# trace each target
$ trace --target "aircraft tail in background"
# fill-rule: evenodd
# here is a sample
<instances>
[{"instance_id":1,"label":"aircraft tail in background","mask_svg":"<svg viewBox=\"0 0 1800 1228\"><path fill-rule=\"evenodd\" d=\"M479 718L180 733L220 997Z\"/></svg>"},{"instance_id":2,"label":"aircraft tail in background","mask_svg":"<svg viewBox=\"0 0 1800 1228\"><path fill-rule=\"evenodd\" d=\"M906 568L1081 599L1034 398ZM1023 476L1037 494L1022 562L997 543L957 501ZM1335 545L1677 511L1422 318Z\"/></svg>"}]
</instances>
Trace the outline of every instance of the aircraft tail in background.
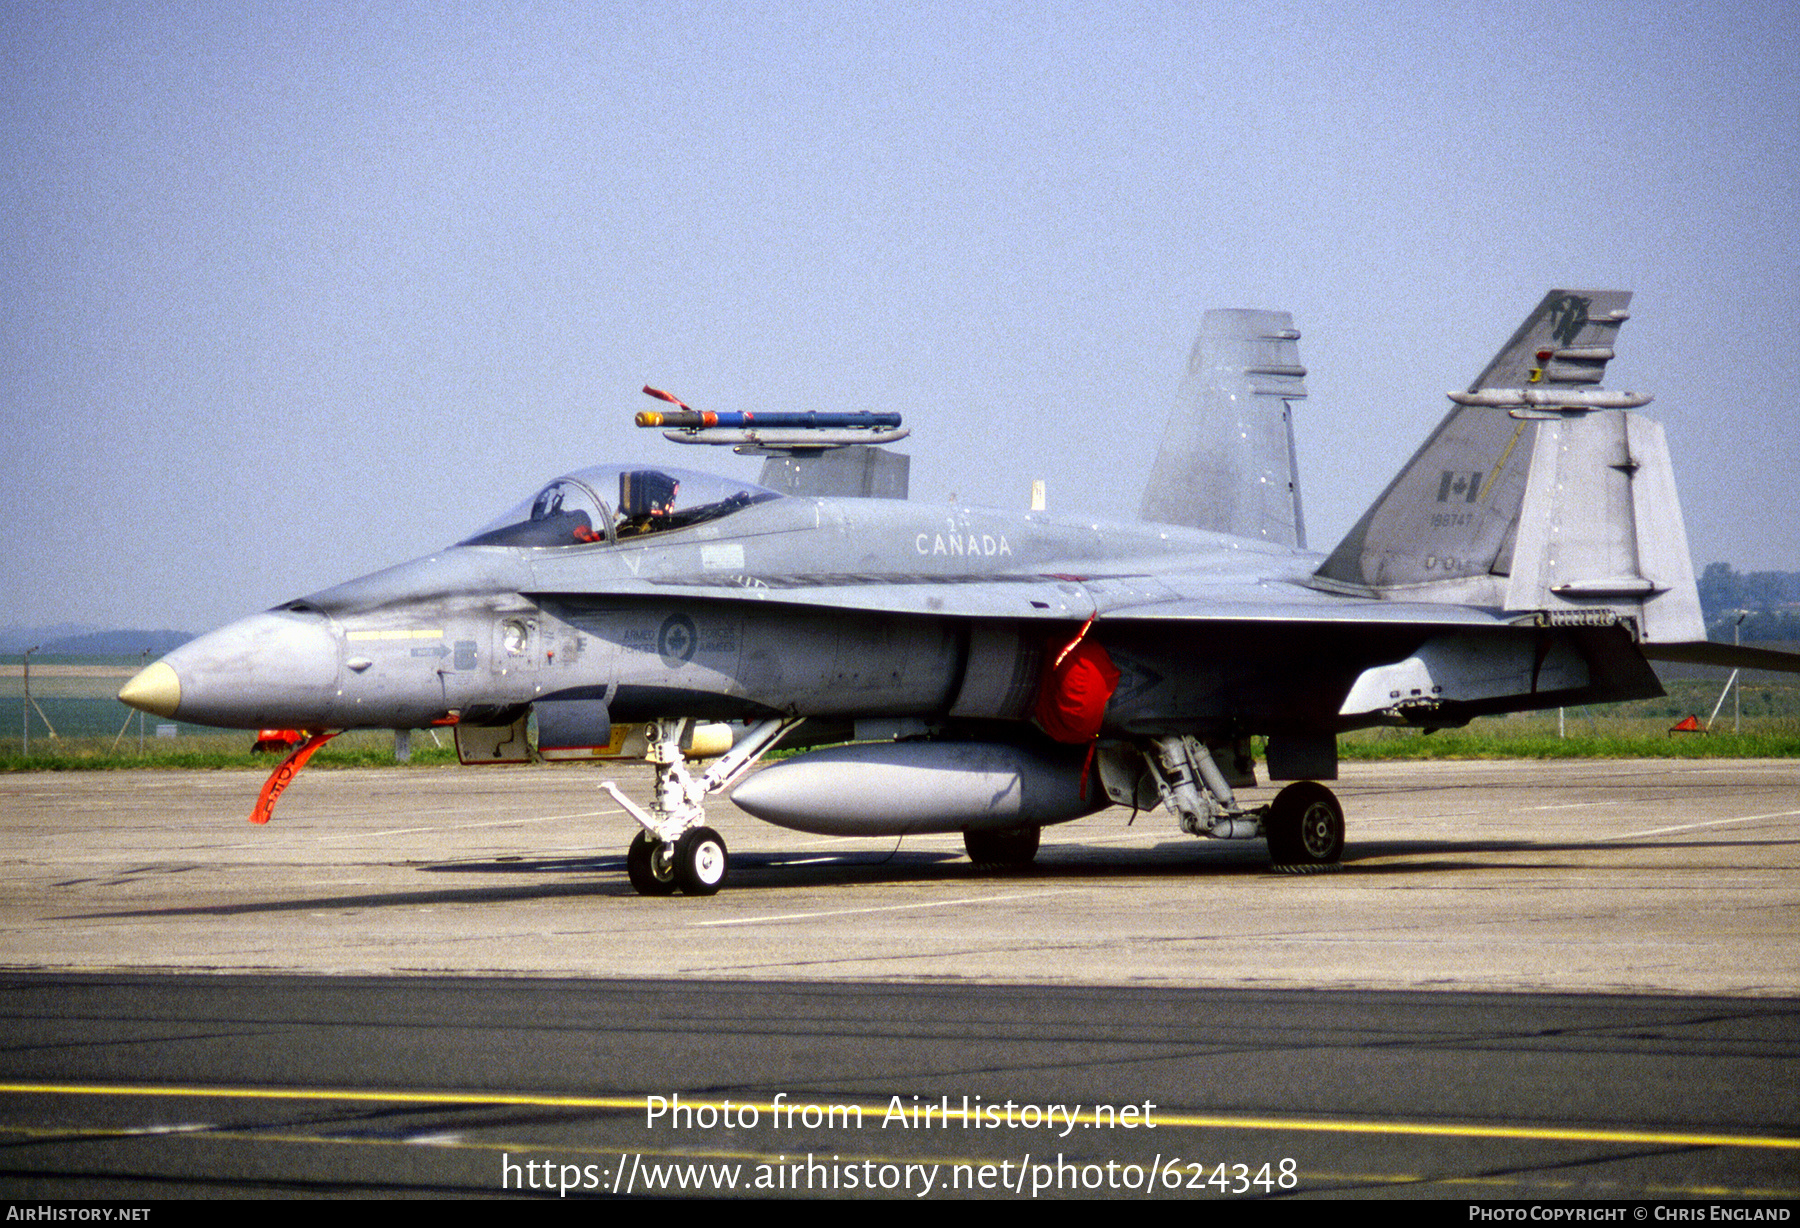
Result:
<instances>
[{"instance_id":1,"label":"aircraft tail in background","mask_svg":"<svg viewBox=\"0 0 1800 1228\"><path fill-rule=\"evenodd\" d=\"M1193 349L1175 412L1171 415L1141 507L1141 519L1305 548L1305 539L1291 425L1291 403L1307 396L1296 344L1299 335L1288 312L1233 309L1207 311Z\"/></svg>"}]
</instances>

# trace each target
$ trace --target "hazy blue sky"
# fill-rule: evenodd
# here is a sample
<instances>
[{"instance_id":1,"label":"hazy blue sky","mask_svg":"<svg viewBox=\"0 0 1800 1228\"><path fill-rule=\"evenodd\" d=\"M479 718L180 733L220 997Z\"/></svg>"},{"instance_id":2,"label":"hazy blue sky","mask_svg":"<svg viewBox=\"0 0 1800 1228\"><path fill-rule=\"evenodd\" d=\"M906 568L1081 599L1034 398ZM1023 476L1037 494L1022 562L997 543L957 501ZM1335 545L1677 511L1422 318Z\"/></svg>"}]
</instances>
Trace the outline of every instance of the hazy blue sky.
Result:
<instances>
[{"instance_id":1,"label":"hazy blue sky","mask_svg":"<svg viewBox=\"0 0 1800 1228\"><path fill-rule=\"evenodd\" d=\"M1220 305L1293 310L1312 391L1298 422L1311 545L1328 550L1547 288L1617 286L1638 292L1608 385L1652 393L1674 449L1696 562L1800 569L1800 423L1795 416L1800 60L1790 4L951 4L6 4L0 41L0 411L4 416L0 625L75 621L200 629L448 543L565 469L637 456L755 476L756 461L678 450L630 424L650 381L703 408L900 409L913 429L914 498L1025 506L1032 477L1047 478L1052 508L1133 514L1202 311Z\"/></svg>"}]
</instances>

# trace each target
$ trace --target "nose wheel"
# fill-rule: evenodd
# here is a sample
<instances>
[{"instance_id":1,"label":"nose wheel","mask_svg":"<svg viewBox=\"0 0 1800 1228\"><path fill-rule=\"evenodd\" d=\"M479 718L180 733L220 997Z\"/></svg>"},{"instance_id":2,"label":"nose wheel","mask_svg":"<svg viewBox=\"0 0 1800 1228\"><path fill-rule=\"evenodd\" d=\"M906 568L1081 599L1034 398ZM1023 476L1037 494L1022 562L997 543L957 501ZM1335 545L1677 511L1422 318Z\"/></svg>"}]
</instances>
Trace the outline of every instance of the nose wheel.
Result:
<instances>
[{"instance_id":1,"label":"nose wheel","mask_svg":"<svg viewBox=\"0 0 1800 1228\"><path fill-rule=\"evenodd\" d=\"M665 842L653 841L645 832L638 832L629 846L627 857L628 878L638 894L648 896L661 896L673 894L678 886L674 873L673 846Z\"/></svg>"},{"instance_id":2,"label":"nose wheel","mask_svg":"<svg viewBox=\"0 0 1800 1228\"><path fill-rule=\"evenodd\" d=\"M705 896L717 893L725 880L729 867L729 856L724 840L712 829L704 826L688 830L676 843L673 858L674 878L685 894Z\"/></svg>"},{"instance_id":3,"label":"nose wheel","mask_svg":"<svg viewBox=\"0 0 1800 1228\"><path fill-rule=\"evenodd\" d=\"M729 853L723 838L711 828L700 827L689 830L673 842L655 840L643 831L634 837L627 854L628 877L634 889L644 896L667 896L679 891L687 895L707 896L719 892L729 872Z\"/></svg>"}]
</instances>

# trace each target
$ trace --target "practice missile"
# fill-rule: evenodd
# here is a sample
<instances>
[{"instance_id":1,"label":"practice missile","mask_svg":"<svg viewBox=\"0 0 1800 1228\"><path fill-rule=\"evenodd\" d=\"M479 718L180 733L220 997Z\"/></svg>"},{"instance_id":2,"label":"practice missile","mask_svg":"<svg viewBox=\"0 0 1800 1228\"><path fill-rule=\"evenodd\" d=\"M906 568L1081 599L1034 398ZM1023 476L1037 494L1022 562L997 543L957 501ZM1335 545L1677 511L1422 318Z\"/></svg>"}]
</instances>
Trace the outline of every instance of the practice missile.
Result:
<instances>
[{"instance_id":1,"label":"practice missile","mask_svg":"<svg viewBox=\"0 0 1800 1228\"><path fill-rule=\"evenodd\" d=\"M682 409L670 411L647 410L637 413L635 420L639 427L697 429L722 427L745 429L837 429L852 428L867 429L900 427L903 415L895 412L850 411L704 411Z\"/></svg>"},{"instance_id":2,"label":"practice missile","mask_svg":"<svg viewBox=\"0 0 1800 1228\"><path fill-rule=\"evenodd\" d=\"M1064 752L1030 750L1004 744L951 741L915 741L837 746L801 755L758 772L737 787L731 799L748 814L776 825L822 835L898 835L1012 828L1070 821L1110 805L1096 771L1090 772L1082 797L1084 747Z\"/></svg>"}]
</instances>

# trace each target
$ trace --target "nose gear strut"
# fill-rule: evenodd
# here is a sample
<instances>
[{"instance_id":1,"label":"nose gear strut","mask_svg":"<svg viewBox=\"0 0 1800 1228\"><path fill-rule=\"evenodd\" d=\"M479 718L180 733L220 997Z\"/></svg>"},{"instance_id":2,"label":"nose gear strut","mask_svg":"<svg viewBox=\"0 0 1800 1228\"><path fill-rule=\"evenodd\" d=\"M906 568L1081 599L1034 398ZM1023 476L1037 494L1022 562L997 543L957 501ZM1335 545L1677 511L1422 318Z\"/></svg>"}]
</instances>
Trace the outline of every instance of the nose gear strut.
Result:
<instances>
[{"instance_id":1,"label":"nose gear strut","mask_svg":"<svg viewBox=\"0 0 1800 1228\"><path fill-rule=\"evenodd\" d=\"M647 812L609 780L599 784L644 828L634 838L627 855L628 874L634 888L642 895L668 895L679 889L689 895L712 895L722 887L729 870L729 855L723 837L704 824L704 797L730 787L789 731L799 724L799 718L776 718L758 724L697 778L689 771L680 745L691 722L684 717L654 720L646 731L649 748L645 758L656 768L656 785L651 809Z\"/></svg>"}]
</instances>

